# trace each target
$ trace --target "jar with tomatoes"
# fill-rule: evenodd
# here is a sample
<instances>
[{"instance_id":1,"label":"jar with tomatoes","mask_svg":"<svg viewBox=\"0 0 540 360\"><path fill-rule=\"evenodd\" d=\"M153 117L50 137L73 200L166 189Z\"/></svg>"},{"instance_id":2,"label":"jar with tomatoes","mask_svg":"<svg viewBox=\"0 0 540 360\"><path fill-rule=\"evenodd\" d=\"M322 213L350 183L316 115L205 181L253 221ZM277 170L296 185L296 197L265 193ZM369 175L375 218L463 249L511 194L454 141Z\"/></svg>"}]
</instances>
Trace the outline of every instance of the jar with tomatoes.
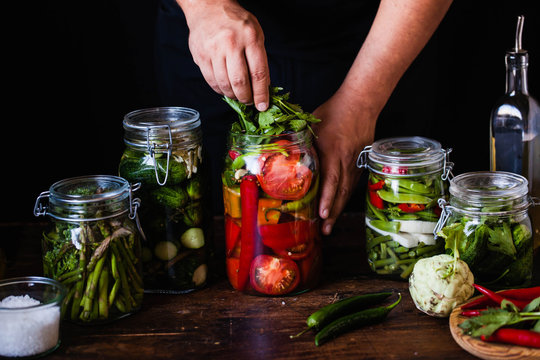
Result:
<instances>
[{"instance_id":1,"label":"jar with tomatoes","mask_svg":"<svg viewBox=\"0 0 540 360\"><path fill-rule=\"evenodd\" d=\"M319 279L322 265L321 256L321 243L317 213L318 203L319 171L318 157L313 146L311 129L307 128L298 132L285 132L278 135L251 135L230 131L228 139L228 150L222 175L224 205L225 211L226 259L227 273L231 285L237 290L252 294L269 296L301 293L314 287Z\"/></svg>"},{"instance_id":2,"label":"jar with tomatoes","mask_svg":"<svg viewBox=\"0 0 540 360\"><path fill-rule=\"evenodd\" d=\"M441 212L438 202L439 198L446 198L448 191L448 178L454 165L447 160L451 149L443 150L439 142L422 137L399 137L379 140L364 149L358 158L357 167L369 169L366 197L365 221L366 227L366 248L370 267L376 274L406 280L412 271L416 262L421 258L433 256L444 252L444 241L433 234Z\"/></svg>"}]
</instances>

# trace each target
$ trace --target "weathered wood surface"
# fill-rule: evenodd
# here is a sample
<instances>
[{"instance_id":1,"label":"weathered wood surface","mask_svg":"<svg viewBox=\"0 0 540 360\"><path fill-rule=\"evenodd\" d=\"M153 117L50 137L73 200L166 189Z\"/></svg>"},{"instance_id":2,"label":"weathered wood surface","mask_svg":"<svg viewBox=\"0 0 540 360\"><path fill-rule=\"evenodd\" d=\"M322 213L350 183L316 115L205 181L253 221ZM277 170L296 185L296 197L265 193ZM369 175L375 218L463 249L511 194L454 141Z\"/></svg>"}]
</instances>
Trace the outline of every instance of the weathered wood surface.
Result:
<instances>
[{"instance_id":1,"label":"weathered wood surface","mask_svg":"<svg viewBox=\"0 0 540 360\"><path fill-rule=\"evenodd\" d=\"M333 234L324 239L325 272L318 287L301 295L284 297L257 297L238 293L229 286L223 271L216 272L212 282L203 290L183 295L145 294L142 310L132 315L106 325L81 326L65 322L62 326L62 345L48 359L185 359L197 358L214 359L469 359L475 359L453 341L447 319L434 318L417 311L411 299L405 282L377 278L371 275L366 265L363 247L363 216L359 214L345 214L340 220ZM309 332L295 339L288 338L303 329L306 317L314 311L338 298L350 295L389 290L402 293L403 300L390 314L385 322L355 330L319 347L314 345L314 333ZM1 225L1 239L9 239L7 277L41 275L40 233L43 223ZM223 237L222 218L215 219L215 236L218 260L222 250Z\"/></svg>"}]
</instances>

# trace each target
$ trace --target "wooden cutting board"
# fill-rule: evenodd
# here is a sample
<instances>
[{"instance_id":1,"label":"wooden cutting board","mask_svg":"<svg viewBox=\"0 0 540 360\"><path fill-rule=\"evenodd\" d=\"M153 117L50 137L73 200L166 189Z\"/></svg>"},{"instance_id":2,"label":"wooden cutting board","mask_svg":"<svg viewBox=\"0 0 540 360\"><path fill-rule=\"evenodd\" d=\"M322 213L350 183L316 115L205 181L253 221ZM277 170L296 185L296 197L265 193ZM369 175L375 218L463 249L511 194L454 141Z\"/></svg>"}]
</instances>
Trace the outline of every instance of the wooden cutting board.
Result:
<instances>
[{"instance_id":1,"label":"wooden cutting board","mask_svg":"<svg viewBox=\"0 0 540 360\"><path fill-rule=\"evenodd\" d=\"M540 349L519 346L485 342L481 340L464 334L458 326L460 324L468 318L460 315L461 311L461 307L456 307L451 313L449 321L451 334L458 345L471 354L482 359L493 360L526 359L540 359ZM475 298L469 300L474 300Z\"/></svg>"}]
</instances>

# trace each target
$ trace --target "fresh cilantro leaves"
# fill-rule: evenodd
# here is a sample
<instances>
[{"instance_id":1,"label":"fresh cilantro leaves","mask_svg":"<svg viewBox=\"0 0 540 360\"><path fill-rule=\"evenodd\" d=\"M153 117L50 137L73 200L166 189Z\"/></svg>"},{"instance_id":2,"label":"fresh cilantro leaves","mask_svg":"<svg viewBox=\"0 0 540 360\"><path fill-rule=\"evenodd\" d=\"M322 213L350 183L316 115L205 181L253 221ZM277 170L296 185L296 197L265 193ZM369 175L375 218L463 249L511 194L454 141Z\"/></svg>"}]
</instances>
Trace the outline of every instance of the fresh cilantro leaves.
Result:
<instances>
[{"instance_id":1,"label":"fresh cilantro leaves","mask_svg":"<svg viewBox=\"0 0 540 360\"><path fill-rule=\"evenodd\" d=\"M283 89L279 87L270 87L270 106L266 111L260 112L253 106L249 106L230 98L224 96L224 100L238 115L238 121L234 122L231 128L232 133L243 133L249 135L278 135L285 132L298 132L307 128L311 131L310 123L317 123L321 121L315 117L310 113L306 112L298 105L288 102L290 93L279 94Z\"/></svg>"}]
</instances>

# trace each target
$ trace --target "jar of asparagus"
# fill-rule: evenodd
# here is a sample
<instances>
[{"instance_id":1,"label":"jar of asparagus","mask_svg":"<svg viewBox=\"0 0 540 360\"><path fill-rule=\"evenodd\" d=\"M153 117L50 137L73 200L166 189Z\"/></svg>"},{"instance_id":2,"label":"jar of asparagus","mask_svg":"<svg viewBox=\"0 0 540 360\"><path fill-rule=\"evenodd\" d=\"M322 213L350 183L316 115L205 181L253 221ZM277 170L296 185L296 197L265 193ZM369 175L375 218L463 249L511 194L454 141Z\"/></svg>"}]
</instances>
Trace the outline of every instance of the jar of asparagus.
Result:
<instances>
[{"instance_id":1,"label":"jar of asparagus","mask_svg":"<svg viewBox=\"0 0 540 360\"><path fill-rule=\"evenodd\" d=\"M70 178L54 183L49 189L38 196L33 212L37 216L47 215L50 219L50 227L43 233L42 242L44 275L60 282L66 287L67 295L63 301L61 313L63 319L70 320L77 323L95 323L106 322L126 316L138 310L143 300L143 285L141 261L140 233L137 220L137 210L140 204L139 199L133 198L133 193L139 185L132 186L125 179L114 176L99 175Z\"/></svg>"},{"instance_id":2,"label":"jar of asparagus","mask_svg":"<svg viewBox=\"0 0 540 360\"><path fill-rule=\"evenodd\" d=\"M404 280L408 278L417 260L444 252L444 242L440 239L436 239L433 233L441 212L437 200L447 196L448 186L447 180L453 165L449 160L450 149L446 150L442 149L440 143L434 140L422 137L398 137L379 140L364 149L359 156L356 166L369 169L366 193L365 225L368 262L371 268L376 274Z\"/></svg>"},{"instance_id":3,"label":"jar of asparagus","mask_svg":"<svg viewBox=\"0 0 540 360\"><path fill-rule=\"evenodd\" d=\"M538 199L531 198L528 194L528 181L523 177L514 173L497 171L499 172L472 172L459 175L450 181L450 197L449 202L443 199L439 200L443 213L437 228L437 234L446 241L446 248L466 262L473 273L476 282L497 289L528 286L531 282L533 267L533 233L528 212L529 206L540 204Z\"/></svg>"},{"instance_id":4,"label":"jar of asparagus","mask_svg":"<svg viewBox=\"0 0 540 360\"><path fill-rule=\"evenodd\" d=\"M133 111L126 115L123 122L125 148L119 164L119 174L131 182L141 183L141 188L138 194L144 206L140 209L140 218L144 236L142 251L143 270L146 292L165 293L186 293L202 287L206 284L208 276L210 213L207 205L208 193L206 170L203 156L201 123L198 112L192 109L180 107L161 107Z\"/></svg>"}]
</instances>

